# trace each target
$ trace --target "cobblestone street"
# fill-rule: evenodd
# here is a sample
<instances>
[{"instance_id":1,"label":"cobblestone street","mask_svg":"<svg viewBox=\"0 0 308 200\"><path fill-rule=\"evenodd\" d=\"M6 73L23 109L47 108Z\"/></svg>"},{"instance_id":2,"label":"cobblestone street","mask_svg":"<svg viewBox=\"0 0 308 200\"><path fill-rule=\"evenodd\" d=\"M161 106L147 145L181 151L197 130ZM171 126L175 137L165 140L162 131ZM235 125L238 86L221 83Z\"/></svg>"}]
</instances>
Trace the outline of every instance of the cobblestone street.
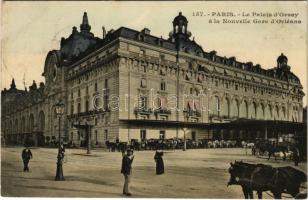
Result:
<instances>
[{"instance_id":1,"label":"cobblestone street","mask_svg":"<svg viewBox=\"0 0 308 200\"><path fill-rule=\"evenodd\" d=\"M30 162L30 173L25 173L22 171L23 167L21 160L21 147L14 148L2 148L2 178L1 187L3 196L17 196L36 197L40 196L49 197L122 197L122 191L123 177L120 173L121 161L121 153L117 152L107 152L103 150L94 150L90 156L86 155L86 150L80 149L67 149L64 170L65 181L61 182L54 181L56 169L56 158L57 150L44 148L31 149L34 157ZM246 155L245 149L238 148L234 149L204 149L181 151L166 151L164 156L165 168L165 174L160 176L155 175L154 151L145 151L135 152L135 157L133 165L133 172L131 186L132 197L164 197L195 198L244 198L240 186L226 186L230 176L227 171L230 162L236 160L241 160L253 163L264 163L276 166L284 166L289 165L293 166L293 162L273 159L269 161L262 158L257 158L250 155ZM307 165L301 162L298 168L305 170ZM266 194L264 193L264 198L271 198Z\"/></svg>"}]
</instances>

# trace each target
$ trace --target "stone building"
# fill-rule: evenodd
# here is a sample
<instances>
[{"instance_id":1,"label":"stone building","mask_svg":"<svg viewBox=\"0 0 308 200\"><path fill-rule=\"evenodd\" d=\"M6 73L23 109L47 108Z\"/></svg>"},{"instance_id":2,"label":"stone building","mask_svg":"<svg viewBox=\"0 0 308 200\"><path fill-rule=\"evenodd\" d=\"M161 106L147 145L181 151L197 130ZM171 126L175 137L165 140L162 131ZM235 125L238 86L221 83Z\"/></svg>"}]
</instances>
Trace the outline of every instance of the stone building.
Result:
<instances>
[{"instance_id":1,"label":"stone building","mask_svg":"<svg viewBox=\"0 0 308 200\"><path fill-rule=\"evenodd\" d=\"M106 32L103 27L103 38L95 37L92 32L85 12L79 32L74 26L70 37L61 39L60 49L51 51L47 54L44 70L45 84L41 83L39 88L34 82L29 91L17 89L13 81L10 89L2 90L2 133L9 142L22 143L26 137L34 139L36 143L43 143L47 139L56 141L59 128L53 105L60 99L65 103L66 109L60 128L64 140L72 142L78 146L86 141L88 132L85 125L90 125L91 139L94 145L102 146L106 140L113 141L117 138L121 141L139 140L154 138L181 138L185 136L194 140L207 138L228 139L267 137L276 137L280 134L294 132L303 121L303 88L298 77L291 72L287 57L283 53L279 56L275 67L266 70L258 64L237 61L235 57L229 58L217 55L216 51L207 52L192 38L188 28L188 20L180 13L174 18L168 39L151 35L148 28L138 31L124 27ZM250 128L250 124L257 124L258 128ZM266 129L261 124L267 124ZM284 129L276 127L290 127Z\"/></svg>"}]
</instances>

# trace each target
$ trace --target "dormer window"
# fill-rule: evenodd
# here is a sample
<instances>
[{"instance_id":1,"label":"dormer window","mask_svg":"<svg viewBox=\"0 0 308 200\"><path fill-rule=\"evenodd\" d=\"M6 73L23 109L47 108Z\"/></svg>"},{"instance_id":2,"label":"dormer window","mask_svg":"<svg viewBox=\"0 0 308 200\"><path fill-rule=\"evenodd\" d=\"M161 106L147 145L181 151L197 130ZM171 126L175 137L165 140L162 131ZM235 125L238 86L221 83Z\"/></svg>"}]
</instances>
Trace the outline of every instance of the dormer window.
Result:
<instances>
[{"instance_id":1,"label":"dormer window","mask_svg":"<svg viewBox=\"0 0 308 200\"><path fill-rule=\"evenodd\" d=\"M147 87L146 83L146 79L142 78L140 84L141 87L143 88Z\"/></svg>"},{"instance_id":2,"label":"dormer window","mask_svg":"<svg viewBox=\"0 0 308 200\"><path fill-rule=\"evenodd\" d=\"M145 65L142 65L141 67L143 72L146 73L147 71L147 69Z\"/></svg>"},{"instance_id":3,"label":"dormer window","mask_svg":"<svg viewBox=\"0 0 308 200\"><path fill-rule=\"evenodd\" d=\"M160 56L160 60L165 60L165 55L161 54Z\"/></svg>"},{"instance_id":4,"label":"dormer window","mask_svg":"<svg viewBox=\"0 0 308 200\"><path fill-rule=\"evenodd\" d=\"M218 81L216 79L215 84L215 86L218 87Z\"/></svg>"}]
</instances>

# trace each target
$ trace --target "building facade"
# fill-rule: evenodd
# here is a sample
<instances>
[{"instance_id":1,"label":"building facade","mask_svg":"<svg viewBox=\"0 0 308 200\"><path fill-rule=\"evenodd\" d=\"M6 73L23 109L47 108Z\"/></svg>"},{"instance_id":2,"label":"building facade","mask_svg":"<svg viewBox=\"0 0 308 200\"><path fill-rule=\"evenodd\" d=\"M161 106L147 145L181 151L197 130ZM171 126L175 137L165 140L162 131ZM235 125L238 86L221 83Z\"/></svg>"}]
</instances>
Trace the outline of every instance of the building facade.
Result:
<instances>
[{"instance_id":1,"label":"building facade","mask_svg":"<svg viewBox=\"0 0 308 200\"><path fill-rule=\"evenodd\" d=\"M276 66L266 70L258 64L237 61L235 57L226 58L218 55L215 51L205 52L192 37L188 29L188 21L181 13L173 19L171 32L168 39L151 35L150 30L146 28L138 31L123 27L106 32L103 27L103 38L95 37L91 31L86 12L81 23L79 32L74 26L71 35L67 38L62 38L60 44L60 50L51 50L46 57L43 75L46 83L41 83L39 88L34 81L29 90L17 90L13 81L10 89L2 90L2 133L6 141L10 143L23 143L26 138L32 138L35 144L41 144L47 141L56 140L59 128L63 134L63 139L78 146L87 140L87 129L79 128L83 125L90 125L90 135L93 145L103 146L107 140L113 141L117 138L122 141L138 140L156 138L181 138L185 136L194 140L209 138L229 139L251 137L264 137L264 130L249 131L236 127L229 129L222 128L226 124L241 120L295 124L303 122L303 88L298 77L292 73L286 56L282 54L277 58ZM65 103L65 115L61 118L62 122L60 127L55 113L54 104L60 100ZM278 130L279 134L287 130Z\"/></svg>"}]
</instances>

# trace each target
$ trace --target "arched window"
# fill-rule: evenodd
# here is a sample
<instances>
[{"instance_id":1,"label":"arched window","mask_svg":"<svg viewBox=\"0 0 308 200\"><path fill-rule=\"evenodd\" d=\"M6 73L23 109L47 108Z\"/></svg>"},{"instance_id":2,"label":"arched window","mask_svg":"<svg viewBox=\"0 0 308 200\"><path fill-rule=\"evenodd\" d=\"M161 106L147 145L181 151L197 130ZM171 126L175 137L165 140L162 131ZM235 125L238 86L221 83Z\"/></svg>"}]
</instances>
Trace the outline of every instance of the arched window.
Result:
<instances>
[{"instance_id":1,"label":"arched window","mask_svg":"<svg viewBox=\"0 0 308 200\"><path fill-rule=\"evenodd\" d=\"M45 116L43 111L40 111L39 116L39 131L43 132L45 128Z\"/></svg>"},{"instance_id":2,"label":"arched window","mask_svg":"<svg viewBox=\"0 0 308 200\"><path fill-rule=\"evenodd\" d=\"M253 116L256 120L257 116L257 106L255 102L253 102Z\"/></svg>"},{"instance_id":3,"label":"arched window","mask_svg":"<svg viewBox=\"0 0 308 200\"><path fill-rule=\"evenodd\" d=\"M15 133L18 133L19 129L18 131L18 119L15 119Z\"/></svg>"},{"instance_id":4,"label":"arched window","mask_svg":"<svg viewBox=\"0 0 308 200\"><path fill-rule=\"evenodd\" d=\"M284 120L286 117L286 108L284 107L282 107L282 114L284 116L282 116Z\"/></svg>"},{"instance_id":5,"label":"arched window","mask_svg":"<svg viewBox=\"0 0 308 200\"><path fill-rule=\"evenodd\" d=\"M217 114L219 115L220 111L220 101L218 97L216 95L215 97L215 101Z\"/></svg>"},{"instance_id":6,"label":"arched window","mask_svg":"<svg viewBox=\"0 0 308 200\"><path fill-rule=\"evenodd\" d=\"M85 105L85 112L88 112L89 110L89 102L90 101L86 100Z\"/></svg>"},{"instance_id":7,"label":"arched window","mask_svg":"<svg viewBox=\"0 0 308 200\"><path fill-rule=\"evenodd\" d=\"M249 114L248 109L248 104L246 100L244 102L245 113L245 117L248 118L248 112Z\"/></svg>"},{"instance_id":8,"label":"arched window","mask_svg":"<svg viewBox=\"0 0 308 200\"><path fill-rule=\"evenodd\" d=\"M227 103L227 115L229 119L230 116L230 103L229 99L226 99Z\"/></svg>"},{"instance_id":9,"label":"arched window","mask_svg":"<svg viewBox=\"0 0 308 200\"><path fill-rule=\"evenodd\" d=\"M269 113L271 119L272 117L272 106L270 105L268 105L269 109Z\"/></svg>"},{"instance_id":10,"label":"arched window","mask_svg":"<svg viewBox=\"0 0 308 200\"><path fill-rule=\"evenodd\" d=\"M238 117L239 119L240 113L240 107L239 102L236 98L235 100L236 112L235 110L236 117Z\"/></svg>"},{"instance_id":11,"label":"arched window","mask_svg":"<svg viewBox=\"0 0 308 200\"><path fill-rule=\"evenodd\" d=\"M29 132L31 133L33 131L34 127L34 118L33 114L30 114L29 119Z\"/></svg>"},{"instance_id":12,"label":"arched window","mask_svg":"<svg viewBox=\"0 0 308 200\"><path fill-rule=\"evenodd\" d=\"M175 33L178 33L178 25L176 25L175 28Z\"/></svg>"},{"instance_id":13,"label":"arched window","mask_svg":"<svg viewBox=\"0 0 308 200\"><path fill-rule=\"evenodd\" d=\"M146 83L146 79L142 78L140 83L140 87L144 88L148 85Z\"/></svg>"},{"instance_id":14,"label":"arched window","mask_svg":"<svg viewBox=\"0 0 308 200\"><path fill-rule=\"evenodd\" d=\"M277 121L279 118L279 109L277 105L275 107L275 113L277 117Z\"/></svg>"},{"instance_id":15,"label":"arched window","mask_svg":"<svg viewBox=\"0 0 308 200\"><path fill-rule=\"evenodd\" d=\"M265 117L265 107L262 103L261 105L262 113L263 120Z\"/></svg>"}]
</instances>

